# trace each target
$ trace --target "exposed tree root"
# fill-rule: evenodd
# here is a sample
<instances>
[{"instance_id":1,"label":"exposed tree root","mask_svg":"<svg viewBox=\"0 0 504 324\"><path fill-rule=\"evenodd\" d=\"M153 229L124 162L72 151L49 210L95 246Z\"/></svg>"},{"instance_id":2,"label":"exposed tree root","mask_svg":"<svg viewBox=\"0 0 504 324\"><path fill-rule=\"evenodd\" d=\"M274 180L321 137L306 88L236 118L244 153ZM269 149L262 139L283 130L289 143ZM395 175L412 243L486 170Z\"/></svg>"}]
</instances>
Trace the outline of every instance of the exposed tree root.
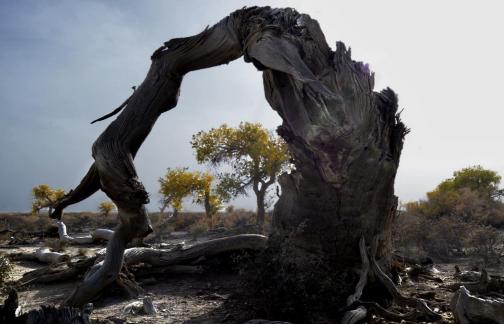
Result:
<instances>
[{"instance_id":1,"label":"exposed tree root","mask_svg":"<svg viewBox=\"0 0 504 324\"><path fill-rule=\"evenodd\" d=\"M360 278L356 286L355 293L349 296L347 302L347 306L358 306L356 309L350 310L345 313L342 320L342 324L349 324L354 323L366 317L368 312L373 312L387 319L399 321L404 320L436 320L442 317L433 311L424 300L405 296L399 291L391 279L385 274L376 261L376 252L378 245L378 239L376 236L371 246L371 250L368 254L363 236L359 243L360 254L362 261L362 268ZM413 311L405 314L399 314L383 307L375 302L364 301L360 300L369 275L373 275L381 282L398 305L413 308Z\"/></svg>"},{"instance_id":2,"label":"exposed tree root","mask_svg":"<svg viewBox=\"0 0 504 324\"><path fill-rule=\"evenodd\" d=\"M347 300L347 306L352 305L355 301L359 300L362 295L363 290L367 283L368 276L370 268L369 259L367 255L366 246L364 236L362 236L359 242L359 247L362 263L362 267L360 277L358 282L356 286L355 293L349 296Z\"/></svg>"},{"instance_id":3,"label":"exposed tree root","mask_svg":"<svg viewBox=\"0 0 504 324\"><path fill-rule=\"evenodd\" d=\"M22 278L18 280L17 285L22 286L27 284L59 282L74 279L83 274L95 263L97 257L92 257L74 262L59 263L25 273Z\"/></svg>"}]
</instances>

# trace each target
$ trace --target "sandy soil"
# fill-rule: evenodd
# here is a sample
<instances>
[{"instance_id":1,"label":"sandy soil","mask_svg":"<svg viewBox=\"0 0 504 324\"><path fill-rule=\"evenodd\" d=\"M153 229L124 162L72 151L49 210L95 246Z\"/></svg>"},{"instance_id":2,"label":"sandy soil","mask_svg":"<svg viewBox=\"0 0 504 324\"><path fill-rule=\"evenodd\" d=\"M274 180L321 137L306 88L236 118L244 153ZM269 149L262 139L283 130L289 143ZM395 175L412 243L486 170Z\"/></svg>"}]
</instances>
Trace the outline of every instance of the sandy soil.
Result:
<instances>
[{"instance_id":1,"label":"sandy soil","mask_svg":"<svg viewBox=\"0 0 504 324\"><path fill-rule=\"evenodd\" d=\"M151 297L159 313L149 316L123 314L124 307L133 301L114 297L106 297L95 303L92 318L101 323L240 323L244 320L243 315L234 310L244 307L232 307L233 300L228 298L240 288L240 282L238 276L234 274L219 273L213 274L167 276L147 281L142 285L147 295ZM453 323L453 317L449 309L449 305L453 292L448 289L449 285L455 282L454 273L454 263L435 264L434 274L435 280L422 278L417 281L404 280L399 287L405 295L414 296L426 299L436 312L440 313L444 318L437 323ZM28 285L19 291L19 298L21 306L25 310L33 309L42 304L59 304L70 294L77 282L65 282L67 283L44 285ZM25 273L44 266L35 262L20 261L15 263L14 271L11 279L17 280ZM39 246L24 246L10 249L0 248L0 253L25 252L33 251ZM470 265L464 259L457 263L464 270L468 270ZM78 248L69 247L67 253L79 253ZM491 269L490 274L498 274L503 269ZM384 323L377 317L375 323ZM98 249L103 247L93 247Z\"/></svg>"},{"instance_id":2,"label":"sandy soil","mask_svg":"<svg viewBox=\"0 0 504 324\"><path fill-rule=\"evenodd\" d=\"M142 285L147 296L151 297L158 313L154 315L147 316L127 314L123 314L124 307L135 300L128 300L118 297L105 297L96 303L92 315L92 319L113 323L203 323L240 322L240 315L223 309L223 305L232 293L236 291L239 286L239 277L235 274L225 273L217 274L213 274L168 276L149 281ZM44 304L59 304L71 293L77 282L66 282L61 284L35 285L28 285L19 290L19 296L20 304L24 310L29 310ZM40 263L28 261L15 261L11 279L16 280L22 277L24 273L44 267ZM34 252L40 246L23 246L13 249L0 248L0 253ZM71 247L66 249L66 253L76 254L78 249ZM94 247L98 249L103 247Z\"/></svg>"}]
</instances>

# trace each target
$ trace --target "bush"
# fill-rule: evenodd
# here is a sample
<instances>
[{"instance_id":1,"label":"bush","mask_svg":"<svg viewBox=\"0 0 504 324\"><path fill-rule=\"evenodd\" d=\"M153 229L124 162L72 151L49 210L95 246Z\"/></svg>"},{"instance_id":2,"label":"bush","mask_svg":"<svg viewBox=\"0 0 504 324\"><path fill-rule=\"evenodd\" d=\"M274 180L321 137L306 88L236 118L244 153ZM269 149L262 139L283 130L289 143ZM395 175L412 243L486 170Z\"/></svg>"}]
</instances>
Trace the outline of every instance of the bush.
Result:
<instances>
[{"instance_id":1,"label":"bush","mask_svg":"<svg viewBox=\"0 0 504 324\"><path fill-rule=\"evenodd\" d=\"M194 224L198 222L202 219L205 219L206 217L204 213L179 213L177 217L172 217L168 219L168 224L172 226L173 226L174 230L177 231L185 231L189 229Z\"/></svg>"},{"instance_id":2,"label":"bush","mask_svg":"<svg viewBox=\"0 0 504 324\"><path fill-rule=\"evenodd\" d=\"M193 240L197 240L200 237L207 232L210 227L207 220L205 219L200 219L199 221L195 223L190 226L190 232L192 236Z\"/></svg>"},{"instance_id":3,"label":"bush","mask_svg":"<svg viewBox=\"0 0 504 324\"><path fill-rule=\"evenodd\" d=\"M5 256L0 256L0 284L2 284L9 280L13 269L13 265L10 263L9 259Z\"/></svg>"},{"instance_id":4,"label":"bush","mask_svg":"<svg viewBox=\"0 0 504 324\"><path fill-rule=\"evenodd\" d=\"M494 261L498 261L503 249L504 239L503 235L499 231L494 228L490 226L478 226L471 229L471 234L467 240L468 244L471 248L469 251L470 254L476 255L482 257L485 264L485 266Z\"/></svg>"},{"instance_id":5,"label":"bush","mask_svg":"<svg viewBox=\"0 0 504 324\"><path fill-rule=\"evenodd\" d=\"M49 239L45 239L44 244L45 246L50 248L52 251L57 252L64 252L66 248L68 245L66 242L62 241L58 238L47 238Z\"/></svg>"},{"instance_id":6,"label":"bush","mask_svg":"<svg viewBox=\"0 0 504 324\"><path fill-rule=\"evenodd\" d=\"M454 257L465 256L481 257L486 265L493 260L498 262L503 250L504 238L502 233L494 227L481 223L469 222L461 216L445 216L437 218L430 218L407 211L403 211L399 215L394 227L394 243L402 252L415 257L422 257L427 255L444 260L448 260Z\"/></svg>"},{"instance_id":7,"label":"bush","mask_svg":"<svg viewBox=\"0 0 504 324\"><path fill-rule=\"evenodd\" d=\"M242 227L247 225L256 223L256 215L254 212L243 209L233 209L232 211L227 213L219 214L217 219L217 223L228 229L234 229L232 228Z\"/></svg>"}]
</instances>

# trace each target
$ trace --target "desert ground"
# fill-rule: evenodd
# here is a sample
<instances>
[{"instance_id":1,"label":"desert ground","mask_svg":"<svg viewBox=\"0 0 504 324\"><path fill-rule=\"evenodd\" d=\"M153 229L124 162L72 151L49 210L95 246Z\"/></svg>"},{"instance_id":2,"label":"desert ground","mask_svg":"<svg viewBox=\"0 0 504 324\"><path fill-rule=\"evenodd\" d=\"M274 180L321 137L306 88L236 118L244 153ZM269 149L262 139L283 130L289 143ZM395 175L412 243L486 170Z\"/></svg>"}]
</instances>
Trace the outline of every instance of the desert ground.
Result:
<instances>
[{"instance_id":1,"label":"desert ground","mask_svg":"<svg viewBox=\"0 0 504 324\"><path fill-rule=\"evenodd\" d=\"M136 278L138 285L144 290L135 299L113 291L99 297L93 304L91 321L97 323L243 323L262 312L251 312L253 305L248 306L243 297L243 281L239 267L234 267L232 262L208 268L202 273L183 274L158 272ZM43 246L49 246L51 250L63 252L72 259L94 255L105 247L104 243L77 245L61 244L51 221L45 215L11 214L1 214L0 222L3 226L0 244L0 254L9 257L13 266L3 285L2 298L6 298L7 286L15 286L18 292L21 312L29 311L43 305L59 305L69 296L83 276L49 283L23 283L23 277L35 270L47 268L47 264L36 261L17 259L14 255L28 255ZM427 259L422 266L415 263L396 250L395 266L397 286L404 295L424 299L441 318L435 323L454 323L450 303L459 282L479 282L481 274L481 262L472 258L460 257L450 262ZM155 231L143 241L147 244L154 247L198 244L213 239L245 233L254 233L257 229L249 223L253 217L253 213L239 210L211 229L204 227L198 221L204 215L197 213L182 213L177 221L155 212L151 217ZM64 216L71 235L84 235L94 228L114 228L115 215L101 215L94 213L71 213ZM146 297L150 298L156 310L155 314L146 315L141 308L132 311L130 305L136 301L141 301ZM485 269L491 277L500 278L504 267L498 264ZM405 320L394 322L375 315L371 318L373 323L415 323ZM455 271L457 265L460 271Z\"/></svg>"}]
</instances>

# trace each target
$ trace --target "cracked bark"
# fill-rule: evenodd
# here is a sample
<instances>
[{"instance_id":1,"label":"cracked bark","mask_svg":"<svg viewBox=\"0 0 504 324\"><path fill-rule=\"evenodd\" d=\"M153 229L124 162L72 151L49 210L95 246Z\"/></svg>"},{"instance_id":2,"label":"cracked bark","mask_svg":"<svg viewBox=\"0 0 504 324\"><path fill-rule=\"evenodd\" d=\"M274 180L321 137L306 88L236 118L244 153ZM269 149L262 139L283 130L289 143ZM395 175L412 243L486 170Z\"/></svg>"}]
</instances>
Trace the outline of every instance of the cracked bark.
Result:
<instances>
[{"instance_id":1,"label":"cracked bark","mask_svg":"<svg viewBox=\"0 0 504 324\"><path fill-rule=\"evenodd\" d=\"M280 177L282 194L274 209L274 225L277 232L291 233L289 238L301 254L315 251L325 259L338 261L344 269L360 263L359 240L362 236L369 242L377 235L380 239L379 257L387 257L389 252L390 228L396 204L393 186L404 136L407 130L397 116L397 97L391 89L373 92L374 77L365 64L353 61L343 43L338 42L335 52L328 46L318 23L307 15L301 14L292 9L274 9L267 7L252 7L235 11L215 25L192 37L171 39L153 53L151 66L144 81L124 104L120 113L93 145L94 164L79 186L56 206L53 217L59 218L64 207L86 198L100 188L117 204L120 221L108 246L106 258L102 267L80 285L67 302L72 305L83 305L117 277L122 263L124 248L132 238L145 236L150 230L144 206L148 201L147 194L138 179L133 163L136 153L160 115L176 106L183 76L188 72L228 63L242 56L262 71L266 99L284 121L277 131L287 141L297 171Z\"/></svg>"}]
</instances>

